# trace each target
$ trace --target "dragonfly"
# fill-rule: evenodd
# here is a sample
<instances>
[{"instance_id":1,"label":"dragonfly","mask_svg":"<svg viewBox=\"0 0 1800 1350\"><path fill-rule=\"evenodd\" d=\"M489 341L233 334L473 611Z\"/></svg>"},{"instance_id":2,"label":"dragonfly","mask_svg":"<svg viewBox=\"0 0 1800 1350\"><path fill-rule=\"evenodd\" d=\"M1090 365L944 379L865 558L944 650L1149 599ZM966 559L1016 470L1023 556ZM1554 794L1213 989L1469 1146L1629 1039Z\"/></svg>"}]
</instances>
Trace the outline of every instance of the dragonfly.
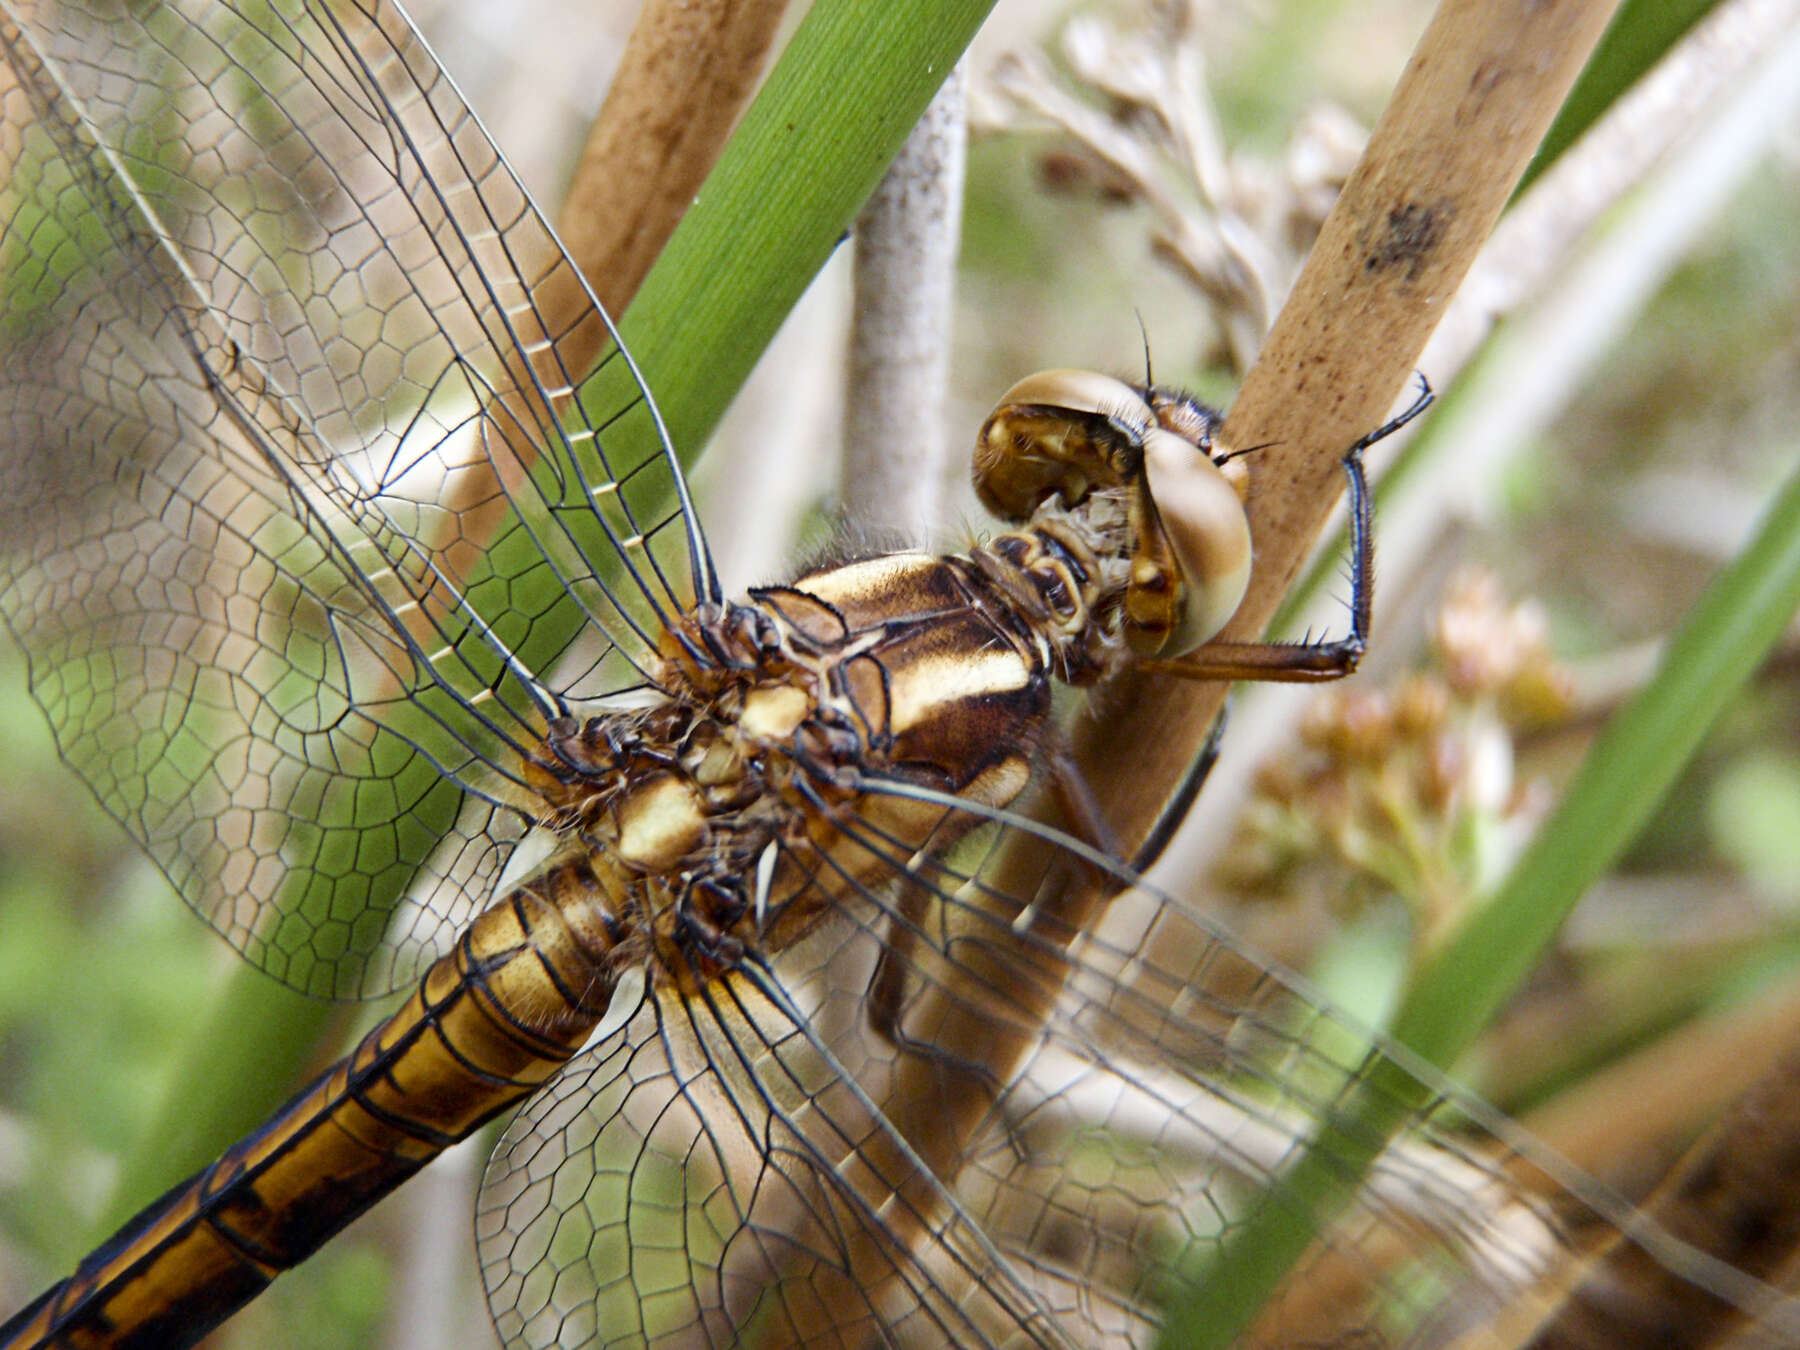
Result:
<instances>
[{"instance_id":1,"label":"dragonfly","mask_svg":"<svg viewBox=\"0 0 1800 1350\"><path fill-rule=\"evenodd\" d=\"M965 555L881 554L726 598L653 397L576 268L401 11L385 1L241 3L118 11L107 5L4 6L0 364L9 514L0 603L65 758L207 923L256 966L306 994L405 1002L254 1134L158 1201L0 1328L4 1347L190 1345L450 1145L510 1111L474 1219L493 1326L505 1345L1141 1345L1255 1213L1288 1213L1312 1234L1310 1253L1244 1334L1247 1344L1495 1345L1573 1285L1582 1228L1614 1230L1709 1299L1766 1313L1773 1295L1628 1215L1440 1081L1114 856L1056 751L1051 686L1100 683L1142 658L1203 678L1332 678L1354 667L1366 635L1369 517L1357 446L1348 450L1358 581L1351 637L1332 644L1229 646L1212 640L1242 597L1251 546L1217 415L1178 391L1063 370L1011 389L977 437L976 477L1003 530ZM1398 1139L1322 1194L1289 1183L1293 1162L1395 1075L1424 1090ZM1022 810L1036 796L1062 801L1069 831ZM574 292L575 317L553 317L545 296Z\"/></svg>"}]
</instances>

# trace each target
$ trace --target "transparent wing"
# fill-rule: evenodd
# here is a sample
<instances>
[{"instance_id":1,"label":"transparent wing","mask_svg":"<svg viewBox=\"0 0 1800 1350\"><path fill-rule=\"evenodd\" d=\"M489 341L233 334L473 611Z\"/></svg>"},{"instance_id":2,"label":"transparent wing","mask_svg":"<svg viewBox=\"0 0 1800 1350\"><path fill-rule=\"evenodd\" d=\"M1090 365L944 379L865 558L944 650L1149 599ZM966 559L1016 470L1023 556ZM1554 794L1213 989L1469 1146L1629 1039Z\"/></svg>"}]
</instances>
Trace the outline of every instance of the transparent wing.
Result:
<instances>
[{"instance_id":1,"label":"transparent wing","mask_svg":"<svg viewBox=\"0 0 1800 1350\"><path fill-rule=\"evenodd\" d=\"M522 800L517 778L549 715L645 682L661 620L712 587L677 465L627 359L582 280L468 109L399 11L386 3L97 3L5 7L0 159L7 167L0 275L0 600L65 756L211 924L269 973L313 994L375 993L406 981L466 917L463 897L491 884L515 830L503 805Z\"/></svg>"},{"instance_id":2,"label":"transparent wing","mask_svg":"<svg viewBox=\"0 0 1800 1350\"><path fill-rule=\"evenodd\" d=\"M895 881L789 952L751 955L734 976L686 998L652 978L620 1035L604 1039L518 1115L491 1162L476 1225L492 1311L509 1346L1147 1346L1172 1299L1193 1311L1243 1295L1257 1312L1233 1344L1265 1346L1516 1346L1567 1289L1588 1243L1626 1233L1677 1282L1772 1318L1766 1289L1673 1240L1521 1139L1495 1115L1237 945L1190 909L1070 841L1011 816L931 865L866 826L857 842L888 857ZM1237 1274L1209 1280L1252 1233L1285 1237L1295 1266L1263 1299ZM1750 1346L1786 1343L1768 1319L1744 1332Z\"/></svg>"}]
</instances>

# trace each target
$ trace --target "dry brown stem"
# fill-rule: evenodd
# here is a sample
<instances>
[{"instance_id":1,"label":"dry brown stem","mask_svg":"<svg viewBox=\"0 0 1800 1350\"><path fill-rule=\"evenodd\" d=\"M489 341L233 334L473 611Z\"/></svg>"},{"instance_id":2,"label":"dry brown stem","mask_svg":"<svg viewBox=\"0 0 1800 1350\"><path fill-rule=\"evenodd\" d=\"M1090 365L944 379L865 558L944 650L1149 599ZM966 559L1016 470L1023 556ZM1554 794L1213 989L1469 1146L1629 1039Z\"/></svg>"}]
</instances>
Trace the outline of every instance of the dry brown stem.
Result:
<instances>
[{"instance_id":1,"label":"dry brown stem","mask_svg":"<svg viewBox=\"0 0 1800 1350\"><path fill-rule=\"evenodd\" d=\"M1732 0L1701 20L1658 65L1635 85L1504 214L1425 349L1419 364L1439 381L1454 378L1502 320L1534 306L1538 333L1509 342L1513 352L1531 351L1507 372L1491 362L1476 387L1459 389L1456 429L1437 427L1437 440L1456 445L1456 456L1430 456L1408 480L1405 495L1384 510L1379 525L1382 587L1377 599L1375 645L1386 647L1384 616L1403 612L1401 593L1452 522L1479 511L1502 456L1528 438L1546 415L1544 389L1583 367L1563 328L1595 325L1597 311L1614 302L1604 290L1594 299L1592 273L1606 265L1588 245L1597 227L1647 176L1674 173L1671 162L1696 153L1714 161L1724 153L1719 125L1779 40L1794 29L1797 0ZM1248 774L1217 774L1209 781L1204 805L1172 848L1170 863L1195 870L1217 855L1249 792ZM1228 751L1238 763L1263 762L1282 754L1290 741L1291 700L1247 699L1233 716ZM1562 327L1541 316L1556 286L1555 307L1580 316ZM1341 623L1341 603L1311 605L1319 624ZM1631 247L1635 264L1648 246L1641 238ZM1704 151L1684 145L1697 135L1710 143ZM1589 298L1578 308L1572 295L1586 285ZM1684 206L1697 189L1686 188Z\"/></svg>"},{"instance_id":2,"label":"dry brown stem","mask_svg":"<svg viewBox=\"0 0 1800 1350\"><path fill-rule=\"evenodd\" d=\"M1230 444L1271 446L1249 459L1256 566L1249 593L1224 638L1253 641L1262 633L1338 496L1344 447L1382 421L1412 375L1419 354L1487 236L1614 7L1611 0L1552 6L1448 0L1435 15L1231 410L1225 431ZM1122 839L1140 838L1197 749L1223 698L1223 687L1181 688L1175 681L1138 678L1109 699L1105 727L1091 720L1076 732L1077 752ZM1129 762L1108 751L1121 745L1133 747Z\"/></svg>"},{"instance_id":3,"label":"dry brown stem","mask_svg":"<svg viewBox=\"0 0 1800 1350\"><path fill-rule=\"evenodd\" d=\"M696 194L758 82L785 7L785 0L648 0L631 35L619 69L585 145L558 220L558 229L572 257L610 314L620 315Z\"/></svg>"},{"instance_id":4,"label":"dry brown stem","mask_svg":"<svg viewBox=\"0 0 1800 1350\"><path fill-rule=\"evenodd\" d=\"M1254 640L1265 626L1336 498L1343 449L1386 416L1444 308L1479 250L1612 10L1611 0L1557 5L1446 0L1427 31L1243 388L1226 430L1235 444L1275 443L1255 464L1251 510L1258 561L1249 596L1226 637ZM982 1001L946 988L923 993L908 1017L959 1063L986 1066L978 1081L1003 1085L1032 1040L1030 1025L1052 1014L1064 973L1049 953L1095 922L1108 897L1106 888L1076 875L1040 888L1045 866L1030 847L1015 847L996 881L1000 894L1040 897L1014 954L994 953L998 968L1012 972L1011 1001L1004 1023L981 1015ZM1115 830L1126 842L1141 838L1200 743L1224 689L1183 689L1173 680L1152 680L1111 697L1105 727L1090 719L1076 739L1098 798L1112 807ZM944 1176L991 1104L991 1090L948 1093L931 1080L939 1065L905 1063L883 1106L901 1132Z\"/></svg>"},{"instance_id":5,"label":"dry brown stem","mask_svg":"<svg viewBox=\"0 0 1800 1350\"><path fill-rule=\"evenodd\" d=\"M1660 1229L1740 1272L1791 1288L1796 1250L1800 1250L1800 1171L1794 1167L1793 1104L1800 1081L1800 1048L1791 1043L1770 1070L1729 1111L1644 1207ZM1755 1331L1753 1317L1700 1282L1678 1278L1639 1242L1616 1241L1595 1264L1588 1280L1532 1338L1532 1350L1557 1350L1624 1341L1665 1346L1723 1345L1734 1331ZM1748 1344L1775 1344L1757 1334Z\"/></svg>"}]
</instances>

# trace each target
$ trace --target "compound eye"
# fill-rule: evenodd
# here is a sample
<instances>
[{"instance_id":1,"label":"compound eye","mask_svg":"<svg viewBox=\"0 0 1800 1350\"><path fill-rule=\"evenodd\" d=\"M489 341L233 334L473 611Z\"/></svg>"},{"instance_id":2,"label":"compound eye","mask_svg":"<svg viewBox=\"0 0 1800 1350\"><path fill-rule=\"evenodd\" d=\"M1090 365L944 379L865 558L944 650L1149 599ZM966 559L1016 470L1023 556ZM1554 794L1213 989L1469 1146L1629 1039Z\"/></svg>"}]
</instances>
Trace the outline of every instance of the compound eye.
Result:
<instances>
[{"instance_id":1,"label":"compound eye","mask_svg":"<svg viewBox=\"0 0 1800 1350\"><path fill-rule=\"evenodd\" d=\"M1012 406L1025 405L1111 419L1147 427L1154 422L1154 413L1138 390L1118 379L1093 371L1069 369L1054 369L1033 373L1014 384L997 402L997 410Z\"/></svg>"},{"instance_id":2,"label":"compound eye","mask_svg":"<svg viewBox=\"0 0 1800 1350\"><path fill-rule=\"evenodd\" d=\"M1249 523L1239 492L1220 467L1182 436L1157 428L1144 436L1144 476L1162 529L1181 572L1186 596L1181 616L1162 647L1161 655L1174 656L1191 651L1217 635L1237 610L1248 587L1252 557Z\"/></svg>"},{"instance_id":3,"label":"compound eye","mask_svg":"<svg viewBox=\"0 0 1800 1350\"><path fill-rule=\"evenodd\" d=\"M1080 501L1095 487L1115 486L1122 481L1121 451L1133 445L1154 422L1154 412L1137 391L1123 382L1095 372L1053 369L1024 378L1005 393L979 432L973 462L973 480L982 505L1002 519L1025 521L1049 496L1058 495L1070 506Z\"/></svg>"}]
</instances>

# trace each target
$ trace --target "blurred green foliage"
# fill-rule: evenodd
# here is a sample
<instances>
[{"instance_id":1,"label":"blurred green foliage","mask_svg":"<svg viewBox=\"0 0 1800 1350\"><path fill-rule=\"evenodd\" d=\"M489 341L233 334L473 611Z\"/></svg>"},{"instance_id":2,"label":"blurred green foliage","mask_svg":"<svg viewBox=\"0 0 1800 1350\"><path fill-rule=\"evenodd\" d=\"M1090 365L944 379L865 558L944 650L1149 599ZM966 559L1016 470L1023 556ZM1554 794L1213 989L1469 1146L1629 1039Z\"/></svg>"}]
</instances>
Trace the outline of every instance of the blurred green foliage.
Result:
<instances>
[{"instance_id":1,"label":"blurred green foliage","mask_svg":"<svg viewBox=\"0 0 1800 1350\"><path fill-rule=\"evenodd\" d=\"M1729 543L1731 520L1696 518L1681 536L1658 535L1633 502L1671 474L1718 489L1717 500L1757 502L1792 465L1800 403L1800 233L1792 228L1798 191L1792 162L1774 162L1728 211L1514 477L1494 520L1471 544L1515 589L1547 603L1566 651L1601 652L1661 634L1687 606ZM19 695L24 683L15 663L5 674L0 739L9 751L0 793L0 1306L10 1308L79 1255L104 1209L118 1158L132 1150L169 1091L171 1055L235 959L181 904L57 764L40 716ZM1225 402L1202 301L1176 284L1145 247L1140 209L1045 198L1039 187L1037 143L1006 138L973 149L964 251L966 311L955 364L987 391L1037 366L1089 364L1130 373L1140 358L1136 313L1143 313L1161 377L1211 382L1206 392ZM1771 931L1792 930L1800 881L1800 756L1800 706L1790 662L1733 708L1625 864L1636 874L1745 880L1775 901ZM1328 0L1293 0L1212 54L1210 72L1229 136L1253 148L1277 148L1299 110L1324 88L1370 116L1380 104L1367 72L1391 70L1368 53L1404 52L1423 10L1399 18ZM352 1234L279 1285L244 1342L298 1348L373 1344L391 1274L379 1232ZM1697 553L1693 539L1711 534L1719 549ZM1320 29L1357 40L1320 41Z\"/></svg>"}]
</instances>

